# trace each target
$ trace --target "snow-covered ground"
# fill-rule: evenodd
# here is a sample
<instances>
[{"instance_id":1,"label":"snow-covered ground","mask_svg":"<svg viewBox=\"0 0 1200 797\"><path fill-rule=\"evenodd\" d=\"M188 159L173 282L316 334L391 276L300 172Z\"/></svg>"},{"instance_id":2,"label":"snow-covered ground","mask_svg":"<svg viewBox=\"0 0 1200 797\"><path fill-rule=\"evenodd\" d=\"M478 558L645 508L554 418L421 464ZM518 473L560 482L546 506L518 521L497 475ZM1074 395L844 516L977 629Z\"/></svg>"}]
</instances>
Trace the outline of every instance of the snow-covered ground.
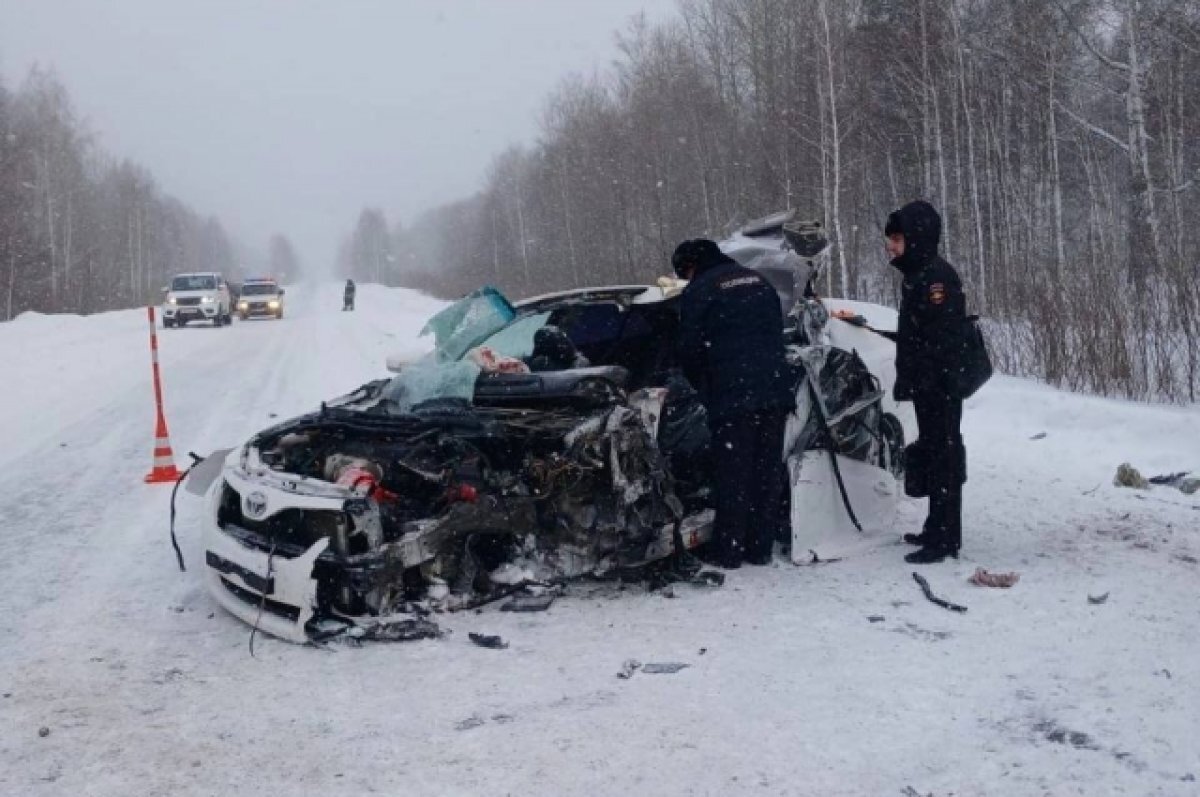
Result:
<instances>
[{"instance_id":1,"label":"snow-covered ground","mask_svg":"<svg viewBox=\"0 0 1200 797\"><path fill-rule=\"evenodd\" d=\"M248 628L218 609L200 585L195 499L182 499L181 535L189 572L178 573L167 537L168 488L141 484L150 463L153 414L144 313L129 311L84 318L23 316L0 329L0 778L2 795L481 794L684 794L933 795L1200 794L1200 500L1163 487L1142 494L1110 485L1117 464L1127 459L1148 473L1200 468L1200 412L1076 396L1000 377L967 406L965 429L970 457L964 557L923 571L939 594L970 607L960 616L924 601L896 544L833 564L742 569L716 591L676 586L673 599L639 588L577 588L542 615L513 615L495 609L438 619L452 634L439 641L321 649L257 638L255 659L247 655ZM340 285L289 289L286 319L159 332L170 429L177 456L233 445L261 427L381 375L386 354L420 349L415 332L440 303L409 293L361 285L356 313L340 313ZM976 566L1021 573L1012 590L991 590L966 583ZM615 677L626 659L689 664L682 672ZM511 647L492 651L468 643L468 631L501 634ZM904 531L919 526L921 504L903 507Z\"/></svg>"}]
</instances>

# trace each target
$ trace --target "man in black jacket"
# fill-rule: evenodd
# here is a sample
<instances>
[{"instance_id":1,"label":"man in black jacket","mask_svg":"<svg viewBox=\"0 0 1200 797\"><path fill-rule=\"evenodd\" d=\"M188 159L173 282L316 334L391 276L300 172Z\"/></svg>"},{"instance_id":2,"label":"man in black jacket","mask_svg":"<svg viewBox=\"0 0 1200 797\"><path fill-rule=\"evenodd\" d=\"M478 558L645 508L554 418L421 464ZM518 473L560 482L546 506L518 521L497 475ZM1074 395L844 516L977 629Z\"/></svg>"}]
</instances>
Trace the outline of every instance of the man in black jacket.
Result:
<instances>
[{"instance_id":1,"label":"man in black jacket","mask_svg":"<svg viewBox=\"0 0 1200 797\"><path fill-rule=\"evenodd\" d=\"M956 557L961 544L961 515L962 485L966 479L966 456L961 433L962 400L951 395L946 376L961 355L960 339L966 318L965 297L958 274L952 266L938 255L942 219L929 203L917 200L890 214L885 228L886 246L892 265L904 274L898 328L894 396L897 401L913 401L920 435L907 466L917 470L914 480L923 484L929 495L929 513L921 534L904 534L905 541L922 547L904 558L917 565L938 562L949 556Z\"/></svg>"},{"instance_id":2,"label":"man in black jacket","mask_svg":"<svg viewBox=\"0 0 1200 797\"><path fill-rule=\"evenodd\" d=\"M759 274L737 264L708 239L683 241L676 249L672 261L676 274L690 282L682 294L679 357L686 377L698 391L707 413L712 439L715 476L716 514L714 529L714 560L723 567L736 568L744 561L758 565L769 564L781 520L782 490L788 479L783 475L782 448L787 415L795 405L784 351L782 311L777 291Z\"/></svg>"}]
</instances>

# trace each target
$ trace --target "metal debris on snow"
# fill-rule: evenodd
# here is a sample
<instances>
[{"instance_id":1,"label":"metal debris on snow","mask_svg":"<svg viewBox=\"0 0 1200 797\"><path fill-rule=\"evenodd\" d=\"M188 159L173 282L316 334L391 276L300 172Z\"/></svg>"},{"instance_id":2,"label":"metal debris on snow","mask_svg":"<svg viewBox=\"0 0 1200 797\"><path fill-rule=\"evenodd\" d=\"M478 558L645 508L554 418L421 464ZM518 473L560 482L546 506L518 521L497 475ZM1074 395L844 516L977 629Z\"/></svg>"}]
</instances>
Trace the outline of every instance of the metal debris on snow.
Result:
<instances>
[{"instance_id":1,"label":"metal debris on snow","mask_svg":"<svg viewBox=\"0 0 1200 797\"><path fill-rule=\"evenodd\" d=\"M469 640L478 646L491 649L504 649L508 647L508 643L503 640L499 635L488 635L471 632L468 635Z\"/></svg>"},{"instance_id":2,"label":"metal debris on snow","mask_svg":"<svg viewBox=\"0 0 1200 797\"><path fill-rule=\"evenodd\" d=\"M618 678L625 679L631 678L637 670L641 668L641 664L638 660L630 659L625 661L617 675Z\"/></svg>"},{"instance_id":3,"label":"metal debris on snow","mask_svg":"<svg viewBox=\"0 0 1200 797\"><path fill-rule=\"evenodd\" d=\"M1094 596L1089 594L1087 597L1088 603L1092 605L1100 605L1106 603L1111 592L1106 592L1100 595Z\"/></svg>"},{"instance_id":4,"label":"metal debris on snow","mask_svg":"<svg viewBox=\"0 0 1200 797\"><path fill-rule=\"evenodd\" d=\"M713 570L702 570L691 579L691 583L700 586L706 586L719 587L724 585L726 577L724 573Z\"/></svg>"},{"instance_id":5,"label":"metal debris on snow","mask_svg":"<svg viewBox=\"0 0 1200 797\"><path fill-rule=\"evenodd\" d=\"M690 666L686 663L674 662L662 662L660 663L646 663L641 669L643 673L650 674L674 674Z\"/></svg>"},{"instance_id":6,"label":"metal debris on snow","mask_svg":"<svg viewBox=\"0 0 1200 797\"><path fill-rule=\"evenodd\" d=\"M380 623L364 628L361 635L353 634L356 638L364 640L390 642L398 642L440 638L444 634L439 626L433 622L421 619L406 619L404 620Z\"/></svg>"},{"instance_id":7,"label":"metal debris on snow","mask_svg":"<svg viewBox=\"0 0 1200 797\"><path fill-rule=\"evenodd\" d=\"M540 595L515 595L507 602L501 606L501 611L514 612L539 612L548 610L555 599L555 594L545 593Z\"/></svg>"}]
</instances>

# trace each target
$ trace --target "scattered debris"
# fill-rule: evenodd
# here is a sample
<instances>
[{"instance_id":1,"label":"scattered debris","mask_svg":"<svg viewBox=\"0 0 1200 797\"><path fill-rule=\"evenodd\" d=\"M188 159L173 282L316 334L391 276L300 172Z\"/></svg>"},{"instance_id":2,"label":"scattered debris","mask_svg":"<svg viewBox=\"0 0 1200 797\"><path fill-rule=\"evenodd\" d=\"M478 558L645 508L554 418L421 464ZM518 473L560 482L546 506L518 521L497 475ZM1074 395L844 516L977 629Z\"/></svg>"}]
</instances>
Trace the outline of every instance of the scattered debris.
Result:
<instances>
[{"instance_id":1,"label":"scattered debris","mask_svg":"<svg viewBox=\"0 0 1200 797\"><path fill-rule=\"evenodd\" d=\"M481 726L485 724L485 720L476 716L472 716L455 724L455 729L461 731L473 729Z\"/></svg>"},{"instance_id":2,"label":"scattered debris","mask_svg":"<svg viewBox=\"0 0 1200 797\"><path fill-rule=\"evenodd\" d=\"M1098 483L1095 487L1082 493L1082 495L1086 496L1090 496L1095 494L1099 489L1103 485Z\"/></svg>"},{"instance_id":3,"label":"scattered debris","mask_svg":"<svg viewBox=\"0 0 1200 797\"><path fill-rule=\"evenodd\" d=\"M706 647L699 648L698 655L704 655L708 652Z\"/></svg>"},{"instance_id":4,"label":"scattered debris","mask_svg":"<svg viewBox=\"0 0 1200 797\"><path fill-rule=\"evenodd\" d=\"M44 726L39 728L38 735L42 738L48 737L50 733L50 729Z\"/></svg>"},{"instance_id":5,"label":"scattered debris","mask_svg":"<svg viewBox=\"0 0 1200 797\"><path fill-rule=\"evenodd\" d=\"M867 617L867 618L870 623L878 623L886 621L886 617L882 615L871 615Z\"/></svg>"},{"instance_id":6,"label":"scattered debris","mask_svg":"<svg viewBox=\"0 0 1200 797\"><path fill-rule=\"evenodd\" d=\"M946 609L964 614L967 610L967 607L947 601L936 596L933 592L927 580L918 573L914 572L912 575L914 580L919 584L926 598L931 602Z\"/></svg>"},{"instance_id":7,"label":"scattered debris","mask_svg":"<svg viewBox=\"0 0 1200 797\"><path fill-rule=\"evenodd\" d=\"M669 585L660 591L660 593L663 598L668 599L672 599L676 598L673 586Z\"/></svg>"},{"instance_id":8,"label":"scattered debris","mask_svg":"<svg viewBox=\"0 0 1200 797\"><path fill-rule=\"evenodd\" d=\"M974 573L967 579L971 583L980 586L1000 588L1010 588L1018 582L1020 577L1018 573L1014 572L1002 573L993 573L981 567L977 567Z\"/></svg>"},{"instance_id":9,"label":"scattered debris","mask_svg":"<svg viewBox=\"0 0 1200 797\"><path fill-rule=\"evenodd\" d=\"M1138 494L1133 497L1145 501L1151 501L1177 507L1190 509L1194 511L1200 511L1200 504L1196 505L1182 504L1174 501L1170 501L1146 496Z\"/></svg>"},{"instance_id":10,"label":"scattered debris","mask_svg":"<svg viewBox=\"0 0 1200 797\"><path fill-rule=\"evenodd\" d=\"M726 577L724 573L714 570L704 570L696 574L690 583L700 586L706 586L719 587L724 585Z\"/></svg>"},{"instance_id":11,"label":"scattered debris","mask_svg":"<svg viewBox=\"0 0 1200 797\"><path fill-rule=\"evenodd\" d=\"M836 563L842 561L842 558L821 559L818 555L815 550L809 549L811 557L809 564L813 565L820 564Z\"/></svg>"},{"instance_id":12,"label":"scattered debris","mask_svg":"<svg viewBox=\"0 0 1200 797\"><path fill-rule=\"evenodd\" d=\"M922 794L909 784L901 793L902 797L933 797L933 792Z\"/></svg>"},{"instance_id":13,"label":"scattered debris","mask_svg":"<svg viewBox=\"0 0 1200 797\"><path fill-rule=\"evenodd\" d=\"M1046 438L1048 435L1045 431L1037 433L1029 438L1030 441L1038 441Z\"/></svg>"},{"instance_id":14,"label":"scattered debris","mask_svg":"<svg viewBox=\"0 0 1200 797\"><path fill-rule=\"evenodd\" d=\"M506 649L509 645L498 635L488 635L471 632L468 635L469 640L478 646L491 649Z\"/></svg>"},{"instance_id":15,"label":"scattered debris","mask_svg":"<svg viewBox=\"0 0 1200 797\"><path fill-rule=\"evenodd\" d=\"M1175 488L1187 495L1191 495L1200 491L1200 478L1193 477L1189 478L1191 471L1184 471L1170 474L1155 476L1148 479L1150 484Z\"/></svg>"},{"instance_id":16,"label":"scattered debris","mask_svg":"<svg viewBox=\"0 0 1200 797\"><path fill-rule=\"evenodd\" d=\"M1172 556L1173 559L1182 562L1193 565L1200 564L1200 560L1189 554L1177 554Z\"/></svg>"},{"instance_id":17,"label":"scattered debris","mask_svg":"<svg viewBox=\"0 0 1200 797\"><path fill-rule=\"evenodd\" d=\"M501 606L501 611L514 612L539 612L548 610L554 601L556 596L550 593L538 595L515 595L506 603Z\"/></svg>"},{"instance_id":18,"label":"scattered debris","mask_svg":"<svg viewBox=\"0 0 1200 797\"><path fill-rule=\"evenodd\" d=\"M1171 671L1165 668L1160 670L1158 674L1162 674L1169 680L1173 678Z\"/></svg>"},{"instance_id":19,"label":"scattered debris","mask_svg":"<svg viewBox=\"0 0 1200 797\"><path fill-rule=\"evenodd\" d=\"M1100 605L1106 603L1110 594L1108 591L1100 595L1094 596L1088 593L1087 600L1090 605Z\"/></svg>"},{"instance_id":20,"label":"scattered debris","mask_svg":"<svg viewBox=\"0 0 1200 797\"><path fill-rule=\"evenodd\" d=\"M630 659L625 661L617 675L618 678L625 679L631 678L637 670L641 668L641 664L638 660Z\"/></svg>"},{"instance_id":21,"label":"scattered debris","mask_svg":"<svg viewBox=\"0 0 1200 797\"><path fill-rule=\"evenodd\" d=\"M953 636L952 632L946 631L934 631L923 628L911 622L906 622L903 628L899 627L889 629L893 632L932 642L937 641L943 641Z\"/></svg>"},{"instance_id":22,"label":"scattered debris","mask_svg":"<svg viewBox=\"0 0 1200 797\"><path fill-rule=\"evenodd\" d=\"M357 638L370 641L395 642L413 641L424 639L437 639L444 635L437 623L421 619L406 619L397 621L381 622L362 629L362 634L354 634Z\"/></svg>"},{"instance_id":23,"label":"scattered debris","mask_svg":"<svg viewBox=\"0 0 1200 797\"><path fill-rule=\"evenodd\" d=\"M1149 488L1149 483L1141 473L1129 463L1122 463L1118 468L1113 481L1114 485L1118 487L1125 487L1144 490Z\"/></svg>"},{"instance_id":24,"label":"scattered debris","mask_svg":"<svg viewBox=\"0 0 1200 797\"><path fill-rule=\"evenodd\" d=\"M1043 721L1034 726L1034 730L1044 735L1047 740L1057 744L1068 745L1076 749L1097 750L1102 749L1088 734L1063 728L1053 721Z\"/></svg>"},{"instance_id":25,"label":"scattered debris","mask_svg":"<svg viewBox=\"0 0 1200 797\"><path fill-rule=\"evenodd\" d=\"M648 674L674 674L690 666L686 663L672 662L663 662L661 663L648 663L642 666L642 672Z\"/></svg>"}]
</instances>

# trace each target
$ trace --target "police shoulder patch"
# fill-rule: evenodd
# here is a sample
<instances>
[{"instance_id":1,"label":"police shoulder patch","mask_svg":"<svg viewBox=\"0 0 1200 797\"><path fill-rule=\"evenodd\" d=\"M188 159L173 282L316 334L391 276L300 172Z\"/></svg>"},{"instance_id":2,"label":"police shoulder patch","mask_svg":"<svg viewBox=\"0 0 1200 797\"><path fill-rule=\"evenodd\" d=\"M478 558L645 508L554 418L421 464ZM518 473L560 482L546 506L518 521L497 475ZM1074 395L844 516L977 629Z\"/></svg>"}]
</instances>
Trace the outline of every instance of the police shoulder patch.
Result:
<instances>
[{"instance_id":1,"label":"police shoulder patch","mask_svg":"<svg viewBox=\"0 0 1200 797\"><path fill-rule=\"evenodd\" d=\"M940 282L930 284L928 295L929 300L932 304L939 305L945 301L946 293L944 284Z\"/></svg>"}]
</instances>

